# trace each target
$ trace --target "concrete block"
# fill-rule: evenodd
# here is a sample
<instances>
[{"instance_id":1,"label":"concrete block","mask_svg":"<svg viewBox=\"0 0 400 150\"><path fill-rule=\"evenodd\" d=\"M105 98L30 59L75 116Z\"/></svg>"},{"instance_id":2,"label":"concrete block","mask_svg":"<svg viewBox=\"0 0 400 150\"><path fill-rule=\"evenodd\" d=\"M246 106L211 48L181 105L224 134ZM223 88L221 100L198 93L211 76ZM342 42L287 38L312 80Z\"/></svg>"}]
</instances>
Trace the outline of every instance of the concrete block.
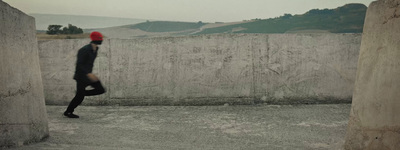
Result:
<instances>
[{"instance_id":1,"label":"concrete block","mask_svg":"<svg viewBox=\"0 0 400 150\"><path fill-rule=\"evenodd\" d=\"M1 1L0 2L0 14L2 22L0 24L0 100L0 147L7 146L16 146L28 143L39 141L48 136L49 132L48 133L47 115L44 100L43 87L39 63L38 46L36 36L35 22L34 18L29 16Z\"/></svg>"},{"instance_id":2,"label":"concrete block","mask_svg":"<svg viewBox=\"0 0 400 150\"><path fill-rule=\"evenodd\" d=\"M379 149L392 150L399 149L400 145L400 119L397 114L400 114L400 103L399 99L400 95L399 88L400 90L400 50L400 27L400 0L381 0L371 3L368 8L365 22L360 54L358 63L358 67L353 97L352 109L351 110L345 146L346 149Z\"/></svg>"}]
</instances>

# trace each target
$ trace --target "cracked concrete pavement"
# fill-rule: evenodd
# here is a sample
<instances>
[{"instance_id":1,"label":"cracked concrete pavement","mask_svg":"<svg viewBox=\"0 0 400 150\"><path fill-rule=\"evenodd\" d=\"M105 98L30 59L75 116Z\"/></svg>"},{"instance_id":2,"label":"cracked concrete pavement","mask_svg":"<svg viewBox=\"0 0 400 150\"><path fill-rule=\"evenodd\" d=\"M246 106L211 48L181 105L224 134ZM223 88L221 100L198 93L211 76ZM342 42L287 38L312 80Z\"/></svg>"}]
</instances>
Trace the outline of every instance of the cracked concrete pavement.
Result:
<instances>
[{"instance_id":1,"label":"cracked concrete pavement","mask_svg":"<svg viewBox=\"0 0 400 150\"><path fill-rule=\"evenodd\" d=\"M72 119L61 116L66 106L46 106L49 117L49 123L50 137L39 143L8 149L23 150L39 149L56 150L63 150L76 149L87 150L96 149L100 150L119 149L214 149L258 149L286 150L303 149L342 149L344 141L351 104L333 104L329 105L264 105L242 106L156 106L135 107L115 106L81 106L76 109L76 114L81 115L80 119Z\"/></svg>"}]
</instances>

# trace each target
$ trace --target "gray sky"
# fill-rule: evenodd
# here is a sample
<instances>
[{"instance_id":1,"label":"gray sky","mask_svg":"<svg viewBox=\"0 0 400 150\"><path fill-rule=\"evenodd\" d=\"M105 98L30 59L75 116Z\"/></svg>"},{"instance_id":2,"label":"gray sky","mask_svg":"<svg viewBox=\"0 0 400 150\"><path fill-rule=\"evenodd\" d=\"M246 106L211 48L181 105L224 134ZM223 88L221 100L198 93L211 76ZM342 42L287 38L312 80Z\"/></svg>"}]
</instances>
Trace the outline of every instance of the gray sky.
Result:
<instances>
[{"instance_id":1,"label":"gray sky","mask_svg":"<svg viewBox=\"0 0 400 150\"><path fill-rule=\"evenodd\" d=\"M26 13L62 14L100 16L143 19L177 21L192 21L214 22L218 21L223 22L229 22L246 20L258 18L265 19L280 16L285 13L296 14L302 14L311 9L336 8L348 3L362 3L368 6L373 0L2 0L12 6L21 10Z\"/></svg>"}]
</instances>

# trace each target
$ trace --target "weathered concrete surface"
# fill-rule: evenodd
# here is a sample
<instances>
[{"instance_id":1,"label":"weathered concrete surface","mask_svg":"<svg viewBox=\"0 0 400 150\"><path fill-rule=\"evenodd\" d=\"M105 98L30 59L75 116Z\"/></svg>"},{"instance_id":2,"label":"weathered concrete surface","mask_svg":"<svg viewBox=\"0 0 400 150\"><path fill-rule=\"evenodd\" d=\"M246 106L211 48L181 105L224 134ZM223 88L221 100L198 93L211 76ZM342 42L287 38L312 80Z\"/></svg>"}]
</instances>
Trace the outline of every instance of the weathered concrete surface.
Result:
<instances>
[{"instance_id":1,"label":"weathered concrete surface","mask_svg":"<svg viewBox=\"0 0 400 150\"><path fill-rule=\"evenodd\" d=\"M46 109L44 103L43 85L40 71L35 24L34 18L29 16L1 1L0 3L0 77L0 147L5 146L21 145L27 143L38 141L48 136L48 129Z\"/></svg>"},{"instance_id":2,"label":"weathered concrete surface","mask_svg":"<svg viewBox=\"0 0 400 150\"><path fill-rule=\"evenodd\" d=\"M265 40L264 36L248 36L226 35L221 35L217 36L197 36L189 38L163 38L128 40L113 40L111 47L111 79L113 83L110 88L111 93L110 99L118 99L139 100L145 98L156 103L175 104L209 104L218 103L219 98L252 98L252 58L250 45L253 38L259 38L256 40Z\"/></svg>"},{"instance_id":3,"label":"weathered concrete surface","mask_svg":"<svg viewBox=\"0 0 400 150\"><path fill-rule=\"evenodd\" d=\"M14 149L21 150L33 150L48 149L67 150L71 149L90 150L106 150L119 149L123 150L140 149L152 149L173 150L177 149L204 150L212 149L227 150L245 149L250 150L320 150L324 149L335 150L342 149L344 142L350 104L334 104L330 105L283 105L225 106L174 106L118 107L108 106L98 107L83 106L75 111L82 117L78 119L65 118L61 115L65 106L47 106L49 118L50 138L44 142Z\"/></svg>"},{"instance_id":4,"label":"weathered concrete surface","mask_svg":"<svg viewBox=\"0 0 400 150\"><path fill-rule=\"evenodd\" d=\"M267 49L263 49L263 43L254 43L252 46L259 44L261 46L253 48L254 74L255 94L257 98L271 100L280 100L278 101L288 100L293 103L294 102L331 101L350 101L351 99L357 66L357 62L361 38L359 34L274 34L268 36Z\"/></svg>"},{"instance_id":5,"label":"weathered concrete surface","mask_svg":"<svg viewBox=\"0 0 400 150\"><path fill-rule=\"evenodd\" d=\"M395 150L400 149L400 100L399 102L400 94L400 58L400 0L380 0L374 2L368 7L362 40L360 55L353 99L352 109L349 122L346 141L346 149L364 149Z\"/></svg>"},{"instance_id":6,"label":"weathered concrete surface","mask_svg":"<svg viewBox=\"0 0 400 150\"><path fill-rule=\"evenodd\" d=\"M95 71L97 71L107 87L108 94L84 102L84 104L105 105L109 104L132 105L215 105L227 103L236 104L249 104L265 102L272 103L315 103L350 102L355 78L359 47L361 40L360 34L252 34L217 34L185 37L133 39L126 40L120 39L109 39L100 48L100 57L96 61ZM47 104L67 104L74 95L75 83L72 79L77 50L89 41L57 40L39 43L42 71L44 80L46 100Z\"/></svg>"}]
</instances>

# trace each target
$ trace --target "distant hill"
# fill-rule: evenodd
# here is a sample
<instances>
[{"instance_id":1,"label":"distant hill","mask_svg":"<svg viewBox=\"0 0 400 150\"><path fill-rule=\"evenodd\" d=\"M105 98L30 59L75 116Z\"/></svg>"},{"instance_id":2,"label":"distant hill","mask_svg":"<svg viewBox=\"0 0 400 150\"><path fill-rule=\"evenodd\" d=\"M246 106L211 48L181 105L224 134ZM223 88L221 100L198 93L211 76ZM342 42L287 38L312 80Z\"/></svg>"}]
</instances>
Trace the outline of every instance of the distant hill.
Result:
<instances>
[{"instance_id":1,"label":"distant hill","mask_svg":"<svg viewBox=\"0 0 400 150\"><path fill-rule=\"evenodd\" d=\"M324 30L333 33L361 33L363 30L364 21L366 13L367 7L362 4L348 4L344 6L334 9L322 9L324 10L314 9L309 11L304 14L300 15L294 15L286 14L280 17L268 19L258 20L248 23L206 29L201 32L195 33L198 34L223 33L282 33L300 31L300 32L304 30L311 31L315 30L319 31Z\"/></svg>"},{"instance_id":2,"label":"distant hill","mask_svg":"<svg viewBox=\"0 0 400 150\"><path fill-rule=\"evenodd\" d=\"M34 17L36 22L36 29L39 30L47 30L47 27L51 24L56 24L66 26L69 24L72 24L83 29L104 28L109 27L120 26L124 25L135 24L143 22L146 22L146 20L144 19L118 18L110 17L86 16L72 15L64 15L44 14L29 14L29 15Z\"/></svg>"},{"instance_id":3,"label":"distant hill","mask_svg":"<svg viewBox=\"0 0 400 150\"><path fill-rule=\"evenodd\" d=\"M68 20L68 16L37 15L33 15L36 19L37 23L42 24L46 29L49 24L57 24L66 25L69 23L85 29L84 32L89 32L96 30L104 33L107 38L121 38L125 39L149 37L158 37L179 36L220 33L362 33L367 7L363 4L348 4L334 9L313 9L303 14L299 15L284 14L280 17L265 19L256 19L245 21L223 23L223 22L210 23L196 22L184 22L162 21L151 21L136 19L129 19L104 17L76 16L71 19L77 22L75 22ZM45 18L53 22L44 22ZM138 21L134 23L128 23L131 21ZM54 20L50 19L55 16ZM81 18L77 20L75 17ZM114 27L104 27L106 26L112 26ZM113 26L113 24L118 24Z\"/></svg>"},{"instance_id":4,"label":"distant hill","mask_svg":"<svg viewBox=\"0 0 400 150\"><path fill-rule=\"evenodd\" d=\"M169 36L184 35L196 35L201 34L224 33L311 33L309 32L318 33L362 33L367 7L363 4L349 4L333 9L314 9L300 15L285 14L279 17L267 19L260 19L249 21L245 21L233 24L227 23L205 23L197 22L199 23L177 22L155 21L150 21L132 25L122 26L122 28L138 30L152 34L161 33L165 36L167 35L163 32L171 32ZM206 27L212 24L217 27ZM146 37L142 32L140 37Z\"/></svg>"}]
</instances>

